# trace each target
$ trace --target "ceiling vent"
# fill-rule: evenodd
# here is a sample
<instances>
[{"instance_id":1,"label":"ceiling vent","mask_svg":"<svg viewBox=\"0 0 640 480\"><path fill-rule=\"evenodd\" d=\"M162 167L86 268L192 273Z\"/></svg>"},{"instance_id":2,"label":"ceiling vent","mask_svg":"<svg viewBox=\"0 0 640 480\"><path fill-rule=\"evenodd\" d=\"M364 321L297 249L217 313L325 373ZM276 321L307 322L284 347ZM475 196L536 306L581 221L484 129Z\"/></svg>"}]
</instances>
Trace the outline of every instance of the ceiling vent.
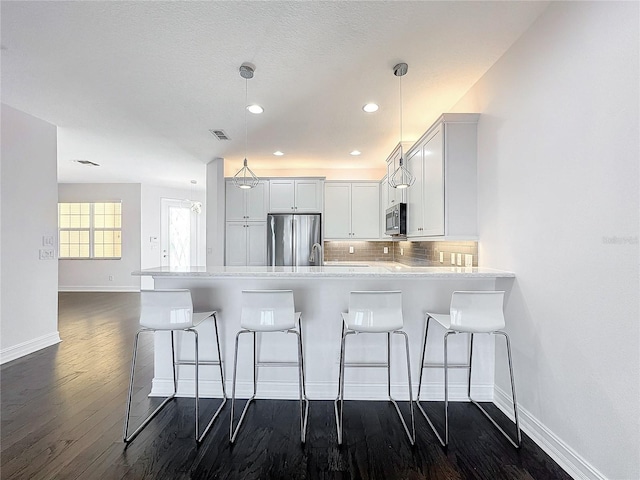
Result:
<instances>
[{"instance_id":1,"label":"ceiling vent","mask_svg":"<svg viewBox=\"0 0 640 480\"><path fill-rule=\"evenodd\" d=\"M231 140L223 130L210 129L209 132L215 137L219 140Z\"/></svg>"},{"instance_id":2,"label":"ceiling vent","mask_svg":"<svg viewBox=\"0 0 640 480\"><path fill-rule=\"evenodd\" d=\"M99 164L86 160L71 160L74 162L79 163L83 165L92 166L100 166Z\"/></svg>"}]
</instances>

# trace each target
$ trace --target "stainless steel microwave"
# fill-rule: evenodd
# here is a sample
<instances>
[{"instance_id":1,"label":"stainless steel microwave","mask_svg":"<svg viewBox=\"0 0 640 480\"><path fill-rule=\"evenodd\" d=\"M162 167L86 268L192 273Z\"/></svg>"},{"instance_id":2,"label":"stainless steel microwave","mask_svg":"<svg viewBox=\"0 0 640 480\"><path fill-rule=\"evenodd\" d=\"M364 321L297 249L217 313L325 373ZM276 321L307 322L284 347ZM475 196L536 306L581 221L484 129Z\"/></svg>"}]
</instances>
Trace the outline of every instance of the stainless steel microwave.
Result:
<instances>
[{"instance_id":1,"label":"stainless steel microwave","mask_svg":"<svg viewBox=\"0 0 640 480\"><path fill-rule=\"evenodd\" d=\"M398 235L407 235L406 222L406 203L399 203L386 210L385 220L386 218L385 234L393 236Z\"/></svg>"}]
</instances>

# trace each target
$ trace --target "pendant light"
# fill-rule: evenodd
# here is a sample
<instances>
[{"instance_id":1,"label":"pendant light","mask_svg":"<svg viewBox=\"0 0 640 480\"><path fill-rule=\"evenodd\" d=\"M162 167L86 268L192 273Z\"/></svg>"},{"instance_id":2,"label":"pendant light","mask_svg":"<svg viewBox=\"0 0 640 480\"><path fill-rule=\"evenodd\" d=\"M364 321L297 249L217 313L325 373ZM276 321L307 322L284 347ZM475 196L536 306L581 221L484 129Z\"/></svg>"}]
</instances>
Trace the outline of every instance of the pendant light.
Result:
<instances>
[{"instance_id":1,"label":"pendant light","mask_svg":"<svg viewBox=\"0 0 640 480\"><path fill-rule=\"evenodd\" d=\"M247 157L247 108L244 109L245 131L245 156L243 166L233 177L233 182L236 187L242 189L250 189L256 187L259 182L258 178L248 166ZM241 77L245 79L245 107L247 106L248 90L248 79L253 78L254 72L254 67L247 64L241 65L239 70Z\"/></svg>"},{"instance_id":2,"label":"pendant light","mask_svg":"<svg viewBox=\"0 0 640 480\"><path fill-rule=\"evenodd\" d=\"M400 154L399 165L389 179L388 183L392 188L404 189L409 187L415 183L415 176L408 171L404 165L404 153L402 145L402 122L403 118L402 105L402 77L408 72L408 65L405 63L399 63L393 67L394 75L400 78Z\"/></svg>"}]
</instances>

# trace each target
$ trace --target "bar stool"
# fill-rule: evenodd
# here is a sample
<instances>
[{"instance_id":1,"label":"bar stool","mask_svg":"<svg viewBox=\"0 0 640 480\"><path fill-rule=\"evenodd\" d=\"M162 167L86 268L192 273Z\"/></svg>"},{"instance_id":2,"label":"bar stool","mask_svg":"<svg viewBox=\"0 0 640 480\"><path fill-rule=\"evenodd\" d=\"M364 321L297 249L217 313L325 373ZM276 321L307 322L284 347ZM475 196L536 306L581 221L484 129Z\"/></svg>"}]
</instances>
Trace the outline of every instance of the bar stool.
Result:
<instances>
[{"instance_id":1,"label":"bar stool","mask_svg":"<svg viewBox=\"0 0 640 480\"><path fill-rule=\"evenodd\" d=\"M443 447L448 445L449 437L448 414L448 368L463 368L468 369L468 379L467 392L469 400L480 409L489 420L493 423L512 445L519 449L521 442L521 434L519 426L515 386L513 372L510 342L508 335L502 330L505 326L503 307L504 291L457 291L452 294L449 314L426 313L425 333L422 348L420 377L418 391L417 405ZM483 333L504 336L506 343L514 409L514 417L517 436L516 442L502 429L480 404L471 398L471 385L473 342L476 333ZM424 368L444 368L444 404L445 424L444 441L420 403L420 395ZM444 364L424 364L429 323L432 319L436 321L446 329L444 336ZM449 365L447 357L447 342L449 335L454 335L460 333L470 333L468 364Z\"/></svg>"},{"instance_id":2,"label":"bar stool","mask_svg":"<svg viewBox=\"0 0 640 480\"><path fill-rule=\"evenodd\" d=\"M194 313L190 290L142 290L141 295L140 327L135 337L131 373L123 435L124 443L130 443L167 403L175 398L177 393L177 382L176 365L195 365L195 435L196 443L201 443L221 411L227 400L221 356L216 311ZM165 331L171 332L172 365L174 392L161 403L142 423L134 432L128 435L132 394L138 345L139 335L144 332L156 332ZM220 405L203 432L199 434L199 365L215 365L219 366L223 398ZM199 361L198 338L198 332L195 328L208 318L212 318L215 330L218 361ZM193 333L195 342L195 354L194 361L177 361L175 354L175 334L180 331Z\"/></svg>"},{"instance_id":3,"label":"bar stool","mask_svg":"<svg viewBox=\"0 0 640 480\"><path fill-rule=\"evenodd\" d=\"M408 336L403 329L402 300L401 291L352 291L350 295L348 313L342 313L342 332L338 388L338 396L334 403L338 444L342 445L344 396L344 367L381 367L387 369L388 397L395 407L411 445L415 444L415 429ZM411 432L409 429L401 413L397 402L391 395L391 376L390 369L391 347L391 334L404 335L407 361L407 370L410 412L411 412ZM387 335L387 363L345 363L345 346L347 336L361 333L382 333Z\"/></svg>"},{"instance_id":4,"label":"bar stool","mask_svg":"<svg viewBox=\"0 0 640 480\"><path fill-rule=\"evenodd\" d=\"M230 443L234 442L249 406L256 396L258 367L268 367L297 366L299 374L300 416L301 442L305 443L309 403L305 390L304 361L302 344L301 313L295 312L293 292L289 290L257 290L257 291L242 291L242 306L240 324L242 329L237 333L235 342L234 367L232 390L230 432ZM237 425L234 430L234 414L239 336L246 333L251 333L253 337L253 393L246 403ZM298 345L298 362L260 362L257 355L256 333L281 332L297 335Z\"/></svg>"}]
</instances>

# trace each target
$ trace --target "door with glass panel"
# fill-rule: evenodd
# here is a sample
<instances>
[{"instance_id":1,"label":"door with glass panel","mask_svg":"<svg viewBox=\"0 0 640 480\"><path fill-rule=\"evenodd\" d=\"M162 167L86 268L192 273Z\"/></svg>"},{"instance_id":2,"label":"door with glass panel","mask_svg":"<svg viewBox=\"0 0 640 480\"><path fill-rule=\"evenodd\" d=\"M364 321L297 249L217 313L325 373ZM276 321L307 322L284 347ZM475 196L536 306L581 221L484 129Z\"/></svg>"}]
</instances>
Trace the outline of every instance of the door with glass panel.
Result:
<instances>
[{"instance_id":1,"label":"door with glass panel","mask_svg":"<svg viewBox=\"0 0 640 480\"><path fill-rule=\"evenodd\" d=\"M198 253L198 230L199 214L193 209L190 201L184 200L161 198L161 244L162 252L161 265L173 268L195 266L199 264Z\"/></svg>"}]
</instances>

